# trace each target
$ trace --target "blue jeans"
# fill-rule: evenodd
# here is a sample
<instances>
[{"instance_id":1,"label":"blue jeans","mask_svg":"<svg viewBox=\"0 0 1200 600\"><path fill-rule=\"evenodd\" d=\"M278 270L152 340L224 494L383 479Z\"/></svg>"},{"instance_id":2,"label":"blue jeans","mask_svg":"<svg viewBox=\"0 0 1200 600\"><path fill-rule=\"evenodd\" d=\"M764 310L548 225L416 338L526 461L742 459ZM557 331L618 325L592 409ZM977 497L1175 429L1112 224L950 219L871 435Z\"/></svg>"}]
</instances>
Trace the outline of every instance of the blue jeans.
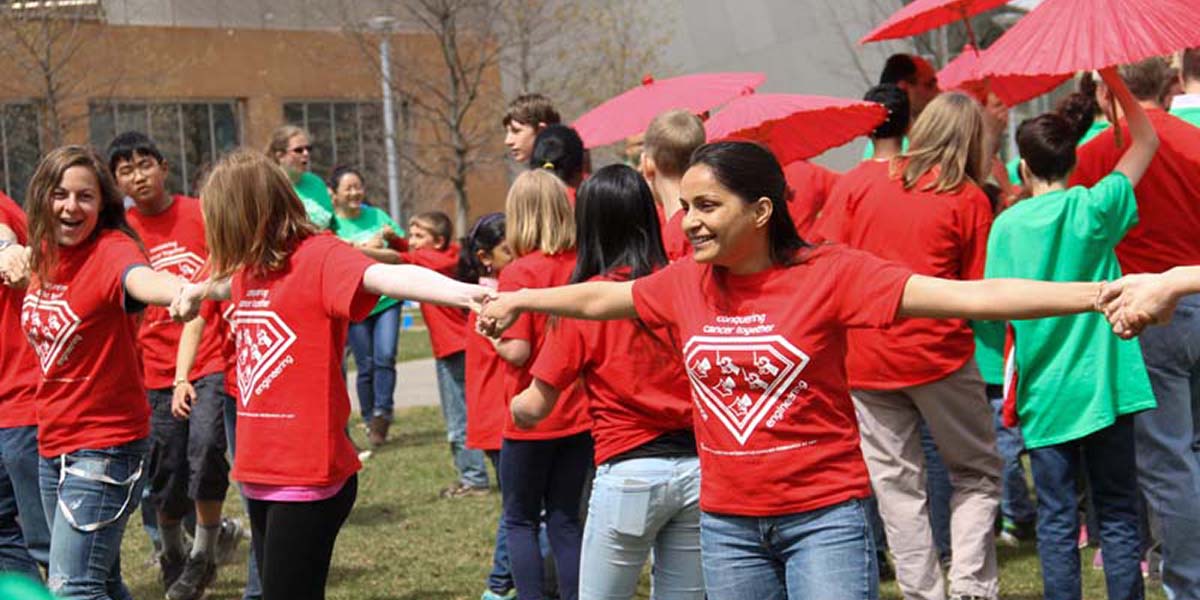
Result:
<instances>
[{"instance_id":1,"label":"blue jeans","mask_svg":"<svg viewBox=\"0 0 1200 600\"><path fill-rule=\"evenodd\" d=\"M351 323L348 330L348 339L357 367L356 387L360 406L360 412L365 422L378 415L391 421L393 413L393 398L396 382L396 371L395 364L397 349L399 320L402 305L397 304L358 322Z\"/></svg>"},{"instance_id":2,"label":"blue jeans","mask_svg":"<svg viewBox=\"0 0 1200 600\"><path fill-rule=\"evenodd\" d=\"M837 505L801 513L768 517L744 517L706 513L701 515L701 543L704 576L708 600L792 600L811 599L832 600L858 600L878 598L878 575L875 548L870 536L861 500L852 500Z\"/></svg>"},{"instance_id":3,"label":"blue jeans","mask_svg":"<svg viewBox=\"0 0 1200 600\"><path fill-rule=\"evenodd\" d=\"M1174 600L1200 600L1200 294L1181 299L1170 324L1146 328L1139 339L1158 408L1137 414L1135 419L1138 477L1152 515L1158 523L1163 555L1163 585L1168 597Z\"/></svg>"},{"instance_id":4,"label":"blue jeans","mask_svg":"<svg viewBox=\"0 0 1200 600\"><path fill-rule=\"evenodd\" d=\"M489 485L484 452L477 450L465 448L466 432L465 377L465 352L459 352L443 358L435 359L435 366L441 407L446 426L447 436L455 466L462 484L473 487L485 488Z\"/></svg>"},{"instance_id":5,"label":"blue jeans","mask_svg":"<svg viewBox=\"0 0 1200 600\"><path fill-rule=\"evenodd\" d=\"M40 581L41 575L38 566L47 566L49 558L50 534L40 495L38 467L37 426L0 428L0 572L20 572Z\"/></svg>"},{"instance_id":6,"label":"blue jeans","mask_svg":"<svg viewBox=\"0 0 1200 600\"><path fill-rule=\"evenodd\" d=\"M657 600L704 600L704 588L700 551L700 470L698 457L638 458L600 465L596 470L583 537L580 570L580 600L628 600L635 596L642 568L652 551L654 559L651 575L651 597Z\"/></svg>"},{"instance_id":7,"label":"blue jeans","mask_svg":"<svg viewBox=\"0 0 1200 600\"><path fill-rule=\"evenodd\" d=\"M236 443L237 399L222 392L221 395L224 401L224 409L223 416L228 450L231 464L235 455ZM261 600L263 594L257 562L253 553L253 545L250 544L247 568L248 572L246 584L243 593L243 600ZM248 514L247 500L242 495L242 503Z\"/></svg>"},{"instance_id":8,"label":"blue jeans","mask_svg":"<svg viewBox=\"0 0 1200 600\"><path fill-rule=\"evenodd\" d=\"M930 529L940 560L947 561L951 558L951 516L950 503L953 490L948 470L940 454L926 422L922 419L919 426L920 439L925 461L926 487L929 509Z\"/></svg>"},{"instance_id":9,"label":"blue jeans","mask_svg":"<svg viewBox=\"0 0 1200 600\"><path fill-rule=\"evenodd\" d=\"M48 518L51 534L48 586L52 593L65 599L126 600L132 598L121 577L120 550L125 526L141 495L149 443L146 438L119 446L100 449L85 449L57 457L40 459L39 472L42 503Z\"/></svg>"},{"instance_id":10,"label":"blue jeans","mask_svg":"<svg viewBox=\"0 0 1200 600\"><path fill-rule=\"evenodd\" d=\"M1139 564L1141 555L1133 416L1122 416L1112 425L1083 438L1060 444L1033 449L1029 452L1038 501L1037 516L1038 551L1042 569L1044 599L1050 600L1077 600L1082 597L1079 549L1077 545L1079 500L1076 490L1077 475L1083 472L1089 481L1099 522L1106 585L1109 599L1138 600L1144 597L1143 582Z\"/></svg>"},{"instance_id":11,"label":"blue jeans","mask_svg":"<svg viewBox=\"0 0 1200 600\"><path fill-rule=\"evenodd\" d=\"M511 569L520 600L538 600L542 597L543 561L538 538L543 508L546 514L547 532L557 571L560 595L565 600L575 600L578 594L579 558L581 543L580 502L588 468L593 459L593 446L589 431L567 437L547 440L504 440L500 457L504 520Z\"/></svg>"},{"instance_id":12,"label":"blue jeans","mask_svg":"<svg viewBox=\"0 0 1200 600\"><path fill-rule=\"evenodd\" d=\"M1021 461L1021 454L1024 450L1024 441L1019 427L1010 428L1003 425L1003 386L990 384L986 387L989 400L995 411L997 449L1003 460L1002 480L1001 515L1015 523L1033 523L1036 518L1036 509L1029 493L1024 466Z\"/></svg>"}]
</instances>

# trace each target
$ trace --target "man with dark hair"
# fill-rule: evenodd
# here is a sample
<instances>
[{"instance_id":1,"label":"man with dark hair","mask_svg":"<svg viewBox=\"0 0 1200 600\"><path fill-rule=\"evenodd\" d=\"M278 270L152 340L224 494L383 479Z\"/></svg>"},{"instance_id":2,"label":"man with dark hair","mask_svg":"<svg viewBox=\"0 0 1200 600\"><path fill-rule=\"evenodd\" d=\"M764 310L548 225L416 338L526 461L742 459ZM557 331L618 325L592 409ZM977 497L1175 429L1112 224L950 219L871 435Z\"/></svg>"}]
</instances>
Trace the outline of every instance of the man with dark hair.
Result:
<instances>
[{"instance_id":1,"label":"man with dark hair","mask_svg":"<svg viewBox=\"0 0 1200 600\"><path fill-rule=\"evenodd\" d=\"M152 409L150 454L148 462L149 485L162 540L160 563L167 600L198 600L215 578L219 554L229 553L242 535L238 524L220 519L229 482L224 417L226 399L224 375L225 362L221 352L224 323L212 318L204 332L197 362L187 377L176 378L176 354L183 327L171 319L165 308L147 307L137 338L142 352L143 377ZM127 220L143 241L152 267L194 281L200 279L208 255L199 200L166 192L167 162L152 140L141 132L120 133L108 146L108 165L120 190L134 202L127 212ZM197 522L192 549L185 548L182 518L194 508ZM188 401L181 412L172 406L176 388L186 388Z\"/></svg>"},{"instance_id":2,"label":"man with dark hair","mask_svg":"<svg viewBox=\"0 0 1200 600\"><path fill-rule=\"evenodd\" d=\"M1163 585L1174 600L1200 599L1200 456L1197 452L1195 424L1200 418L1200 296L1183 297L1172 323L1146 329L1139 339L1158 408L1135 415L1136 452L1139 483L1153 516L1157 517L1158 531L1163 550ZM1166 65L1161 59L1152 59L1121 67L1119 73L1146 112L1161 142L1157 154L1134 191L1138 207L1138 222L1115 249L1123 273L1160 273L1180 265L1200 264L1200 163L1188 150L1200 146L1200 129L1165 112L1158 98L1165 83ZM1131 144L1117 145L1112 127L1079 149L1077 165L1070 184L1092 186L1111 171ZM1097 100L1111 123L1123 118L1122 110L1114 109L1110 89L1102 83L1097 88ZM1123 122L1118 129L1129 131Z\"/></svg>"},{"instance_id":3,"label":"man with dark hair","mask_svg":"<svg viewBox=\"0 0 1200 600\"><path fill-rule=\"evenodd\" d=\"M1179 78L1182 89L1182 94L1175 96L1171 103L1170 113L1175 116L1196 126L1200 127L1200 48L1183 50L1180 63Z\"/></svg>"},{"instance_id":4,"label":"man with dark hair","mask_svg":"<svg viewBox=\"0 0 1200 600\"><path fill-rule=\"evenodd\" d=\"M537 134L549 125L560 124L561 118L548 97L541 94L534 93L519 96L509 103L508 109L502 119L502 124L505 129L505 143L513 160L520 165L528 163Z\"/></svg>"},{"instance_id":5,"label":"man with dark hair","mask_svg":"<svg viewBox=\"0 0 1200 600\"><path fill-rule=\"evenodd\" d=\"M907 93L911 112L911 118L914 122L928 103L940 93L937 80L937 74L930 63L920 56L904 54L895 54L887 59L879 80L879 84L895 84Z\"/></svg>"}]
</instances>

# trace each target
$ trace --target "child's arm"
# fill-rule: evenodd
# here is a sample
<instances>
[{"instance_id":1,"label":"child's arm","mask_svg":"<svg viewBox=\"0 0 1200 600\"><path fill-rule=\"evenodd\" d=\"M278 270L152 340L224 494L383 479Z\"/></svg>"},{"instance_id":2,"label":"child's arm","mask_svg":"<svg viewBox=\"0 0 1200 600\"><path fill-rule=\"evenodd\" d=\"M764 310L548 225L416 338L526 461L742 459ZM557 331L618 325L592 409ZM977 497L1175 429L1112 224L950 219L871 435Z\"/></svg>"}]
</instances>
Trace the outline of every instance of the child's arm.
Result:
<instances>
[{"instance_id":1,"label":"child's arm","mask_svg":"<svg viewBox=\"0 0 1200 600\"><path fill-rule=\"evenodd\" d=\"M1018 279L950 280L913 274L905 285L899 313L900 317L959 318L981 320L1020 320L1072 314L1095 310L1102 282L1059 283Z\"/></svg>"},{"instance_id":2,"label":"child's arm","mask_svg":"<svg viewBox=\"0 0 1200 600\"><path fill-rule=\"evenodd\" d=\"M533 428L550 414L554 408L561 392L538 378L534 378L529 387L520 393L511 401L510 410L514 422L518 428L525 429Z\"/></svg>"},{"instance_id":3,"label":"child's arm","mask_svg":"<svg viewBox=\"0 0 1200 600\"><path fill-rule=\"evenodd\" d=\"M1162 274L1142 274L1126 276L1105 285L1100 297L1100 303L1116 334L1124 338L1133 337L1148 325L1161 324L1169 321L1179 298L1200 292L1200 266L1174 267Z\"/></svg>"},{"instance_id":4,"label":"child's arm","mask_svg":"<svg viewBox=\"0 0 1200 600\"><path fill-rule=\"evenodd\" d=\"M428 269L411 265L395 265L373 264L367 268L363 275L362 286L367 292L378 295L384 295L401 300L411 300L471 309L476 309L494 293L488 288L474 284L468 284L450 278Z\"/></svg>"},{"instance_id":5,"label":"child's arm","mask_svg":"<svg viewBox=\"0 0 1200 600\"><path fill-rule=\"evenodd\" d=\"M1132 142L1128 150L1122 155L1114 169L1124 174L1130 181L1133 186L1137 185L1147 169L1159 145L1159 139L1145 111L1120 77L1115 66L1100 72L1101 77L1121 107L1125 114Z\"/></svg>"},{"instance_id":6,"label":"child's arm","mask_svg":"<svg viewBox=\"0 0 1200 600\"><path fill-rule=\"evenodd\" d=\"M177 352L172 403L171 410L174 417L181 419L186 419L190 416L191 405L196 396L195 390L189 380L189 374L193 366L206 322L202 316L198 316L184 325Z\"/></svg>"}]
</instances>

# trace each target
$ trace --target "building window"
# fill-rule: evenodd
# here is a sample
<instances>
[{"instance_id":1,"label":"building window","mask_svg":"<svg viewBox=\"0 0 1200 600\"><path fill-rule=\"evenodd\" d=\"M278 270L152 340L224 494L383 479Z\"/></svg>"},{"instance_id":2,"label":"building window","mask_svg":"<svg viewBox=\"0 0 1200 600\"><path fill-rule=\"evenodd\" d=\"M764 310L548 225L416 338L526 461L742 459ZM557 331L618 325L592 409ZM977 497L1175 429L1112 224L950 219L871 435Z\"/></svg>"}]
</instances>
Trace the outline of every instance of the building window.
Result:
<instances>
[{"instance_id":1,"label":"building window","mask_svg":"<svg viewBox=\"0 0 1200 600\"><path fill-rule=\"evenodd\" d=\"M383 114L381 102L294 101L283 104L285 122L303 127L311 133L313 150L310 159L310 171L326 179L336 166L352 166L362 171L370 203L387 209L386 192L387 188Z\"/></svg>"},{"instance_id":2,"label":"building window","mask_svg":"<svg viewBox=\"0 0 1200 600\"><path fill-rule=\"evenodd\" d=\"M167 186L169 190L194 196L199 180L222 154L236 148L240 143L240 107L236 100L198 102L122 101L93 101L89 103L90 138L94 147L103 151L117 134L132 130L144 132L154 140L169 165Z\"/></svg>"},{"instance_id":3,"label":"building window","mask_svg":"<svg viewBox=\"0 0 1200 600\"><path fill-rule=\"evenodd\" d=\"M7 194L19 203L23 203L26 189L40 159L39 116L38 107L32 103L0 103L0 163L0 183Z\"/></svg>"}]
</instances>

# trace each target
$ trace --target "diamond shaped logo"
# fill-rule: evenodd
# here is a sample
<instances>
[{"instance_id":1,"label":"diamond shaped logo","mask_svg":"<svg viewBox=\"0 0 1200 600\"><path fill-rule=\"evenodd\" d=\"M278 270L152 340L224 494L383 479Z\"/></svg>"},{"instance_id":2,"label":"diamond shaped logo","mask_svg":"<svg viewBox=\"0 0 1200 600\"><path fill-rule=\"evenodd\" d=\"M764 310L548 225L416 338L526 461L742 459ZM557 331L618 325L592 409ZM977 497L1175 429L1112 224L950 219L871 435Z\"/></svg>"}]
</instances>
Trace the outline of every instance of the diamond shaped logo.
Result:
<instances>
[{"instance_id":1,"label":"diamond shaped logo","mask_svg":"<svg viewBox=\"0 0 1200 600\"><path fill-rule=\"evenodd\" d=\"M234 311L237 358L237 375L240 395L243 406L248 405L251 394L260 384L265 376L273 371L297 338L296 334L274 311L264 310L239 310Z\"/></svg>"},{"instance_id":2,"label":"diamond shaped logo","mask_svg":"<svg viewBox=\"0 0 1200 600\"><path fill-rule=\"evenodd\" d=\"M795 382L809 361L809 357L780 335L744 337L693 336L684 347L685 363L696 401L701 405L702 412L714 415L743 447L756 429Z\"/></svg>"},{"instance_id":3,"label":"diamond shaped logo","mask_svg":"<svg viewBox=\"0 0 1200 600\"><path fill-rule=\"evenodd\" d=\"M21 317L22 326L39 357L42 371L45 375L59 358L80 323L80 319L73 311L64 298L49 300L43 299L40 290L37 295L32 294L26 295L23 301Z\"/></svg>"},{"instance_id":4,"label":"diamond shaped logo","mask_svg":"<svg viewBox=\"0 0 1200 600\"><path fill-rule=\"evenodd\" d=\"M168 272L180 276L192 282L204 266L206 260L175 241L171 241L157 246L149 251L151 266L154 270Z\"/></svg>"}]
</instances>

